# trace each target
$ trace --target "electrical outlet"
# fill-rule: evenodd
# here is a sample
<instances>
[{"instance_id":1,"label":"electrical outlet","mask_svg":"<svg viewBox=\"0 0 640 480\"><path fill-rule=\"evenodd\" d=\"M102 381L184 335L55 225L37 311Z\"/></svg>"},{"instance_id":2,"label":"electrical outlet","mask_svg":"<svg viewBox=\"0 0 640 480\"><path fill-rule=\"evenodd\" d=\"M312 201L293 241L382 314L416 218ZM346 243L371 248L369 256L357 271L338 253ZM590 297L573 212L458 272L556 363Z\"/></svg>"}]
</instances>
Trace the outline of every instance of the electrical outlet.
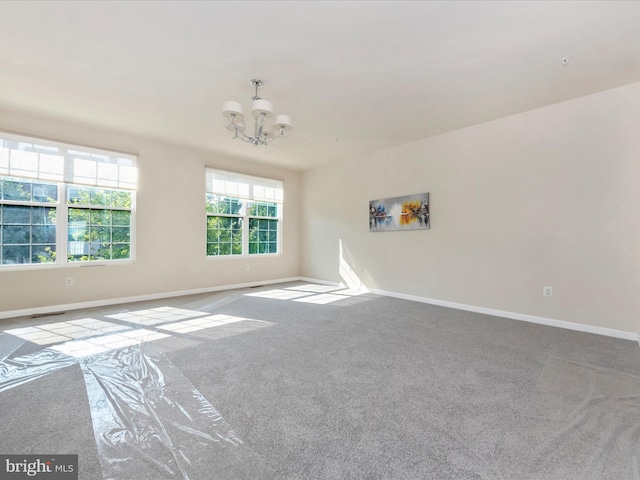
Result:
<instances>
[{"instance_id":1,"label":"electrical outlet","mask_svg":"<svg viewBox=\"0 0 640 480\"><path fill-rule=\"evenodd\" d=\"M550 286L543 286L543 296L546 297L552 297L553 295L553 288Z\"/></svg>"},{"instance_id":2,"label":"electrical outlet","mask_svg":"<svg viewBox=\"0 0 640 480\"><path fill-rule=\"evenodd\" d=\"M73 286L73 277L67 277L65 280L65 284L68 288L69 287Z\"/></svg>"},{"instance_id":3,"label":"electrical outlet","mask_svg":"<svg viewBox=\"0 0 640 480\"><path fill-rule=\"evenodd\" d=\"M245 271L249 271L250 269L250 268L249 264L246 264L244 268Z\"/></svg>"}]
</instances>

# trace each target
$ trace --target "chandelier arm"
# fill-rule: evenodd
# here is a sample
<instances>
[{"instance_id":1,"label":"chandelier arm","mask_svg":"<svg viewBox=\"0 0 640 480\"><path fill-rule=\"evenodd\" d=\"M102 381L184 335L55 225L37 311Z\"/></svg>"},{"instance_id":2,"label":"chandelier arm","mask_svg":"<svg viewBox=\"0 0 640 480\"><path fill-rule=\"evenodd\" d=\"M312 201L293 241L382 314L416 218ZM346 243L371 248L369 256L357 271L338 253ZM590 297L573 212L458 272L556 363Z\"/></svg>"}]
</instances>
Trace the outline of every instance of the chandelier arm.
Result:
<instances>
[{"instance_id":1,"label":"chandelier arm","mask_svg":"<svg viewBox=\"0 0 640 480\"><path fill-rule=\"evenodd\" d=\"M286 138L286 135L277 135L279 136L275 136L269 139L267 139L265 140L265 144L270 143L277 139L284 138Z\"/></svg>"},{"instance_id":2,"label":"chandelier arm","mask_svg":"<svg viewBox=\"0 0 640 480\"><path fill-rule=\"evenodd\" d=\"M251 139L252 138L247 135L234 124L230 124L233 126L235 134L233 138L238 138L243 141L248 142L252 141L251 140Z\"/></svg>"}]
</instances>

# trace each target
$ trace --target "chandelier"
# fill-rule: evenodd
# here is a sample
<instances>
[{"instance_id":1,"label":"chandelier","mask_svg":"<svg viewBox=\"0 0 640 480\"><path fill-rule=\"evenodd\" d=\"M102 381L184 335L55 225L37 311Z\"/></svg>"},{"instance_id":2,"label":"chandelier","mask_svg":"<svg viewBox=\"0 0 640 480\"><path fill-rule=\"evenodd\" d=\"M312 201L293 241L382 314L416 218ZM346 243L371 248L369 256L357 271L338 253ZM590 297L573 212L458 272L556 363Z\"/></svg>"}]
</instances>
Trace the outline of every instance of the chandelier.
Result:
<instances>
[{"instance_id":1,"label":"chandelier","mask_svg":"<svg viewBox=\"0 0 640 480\"><path fill-rule=\"evenodd\" d=\"M264 81L257 79L253 79L249 82L255 87L255 94L252 98L252 105L251 109L254 119L254 131L253 136L245 134L246 129L242 105L238 102L232 101L228 101L223 104L222 115L229 120L226 129L234 132L234 139L238 138L255 146L262 145L266 145L277 138L286 137L285 132L293 129L291 116L285 115L277 115L272 126L266 125L265 119L273 117L273 108L271 102L263 99L258 96L258 89L264 85ZM274 129L276 133L274 136Z\"/></svg>"}]
</instances>

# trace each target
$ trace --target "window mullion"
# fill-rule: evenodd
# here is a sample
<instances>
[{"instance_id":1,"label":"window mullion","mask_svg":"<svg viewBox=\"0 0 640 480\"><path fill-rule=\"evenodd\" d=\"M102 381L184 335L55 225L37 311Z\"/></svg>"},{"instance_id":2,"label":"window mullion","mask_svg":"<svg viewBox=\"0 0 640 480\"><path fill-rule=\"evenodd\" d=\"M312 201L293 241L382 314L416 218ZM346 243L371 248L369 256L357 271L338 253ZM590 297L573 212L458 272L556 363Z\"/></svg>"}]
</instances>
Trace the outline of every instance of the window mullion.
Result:
<instances>
[{"instance_id":1,"label":"window mullion","mask_svg":"<svg viewBox=\"0 0 640 480\"><path fill-rule=\"evenodd\" d=\"M248 200L245 200L241 211L242 215L242 255L248 255L249 251L249 219L248 221L249 215Z\"/></svg>"},{"instance_id":2,"label":"window mullion","mask_svg":"<svg viewBox=\"0 0 640 480\"><path fill-rule=\"evenodd\" d=\"M66 200L67 193L66 190L66 183L58 183L58 201L56 213L56 265L66 265L68 248L67 244L68 240L68 206Z\"/></svg>"}]
</instances>

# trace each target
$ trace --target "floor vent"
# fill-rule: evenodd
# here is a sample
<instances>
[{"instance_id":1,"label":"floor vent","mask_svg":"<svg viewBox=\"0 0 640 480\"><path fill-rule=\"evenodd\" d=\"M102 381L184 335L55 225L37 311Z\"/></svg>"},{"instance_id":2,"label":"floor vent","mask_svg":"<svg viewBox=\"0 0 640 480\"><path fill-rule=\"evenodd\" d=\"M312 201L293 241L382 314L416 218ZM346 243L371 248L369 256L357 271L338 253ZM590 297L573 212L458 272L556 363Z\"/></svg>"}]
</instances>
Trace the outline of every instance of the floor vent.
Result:
<instances>
[{"instance_id":1,"label":"floor vent","mask_svg":"<svg viewBox=\"0 0 640 480\"><path fill-rule=\"evenodd\" d=\"M63 315L63 314L67 313L63 311L60 312L45 313L39 314L35 314L31 315L31 318L35 318L33 319L51 316Z\"/></svg>"}]
</instances>

